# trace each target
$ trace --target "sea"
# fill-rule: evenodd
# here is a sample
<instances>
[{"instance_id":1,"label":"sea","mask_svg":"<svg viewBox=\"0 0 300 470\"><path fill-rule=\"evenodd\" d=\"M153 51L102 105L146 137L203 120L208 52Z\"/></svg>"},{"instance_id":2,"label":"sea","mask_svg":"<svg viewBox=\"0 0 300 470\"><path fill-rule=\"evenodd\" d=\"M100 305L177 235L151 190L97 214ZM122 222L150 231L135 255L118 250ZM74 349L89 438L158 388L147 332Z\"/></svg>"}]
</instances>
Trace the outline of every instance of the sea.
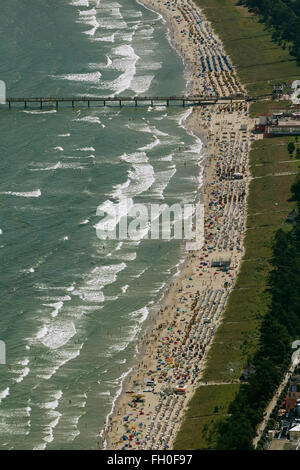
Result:
<instances>
[{"instance_id":1,"label":"sea","mask_svg":"<svg viewBox=\"0 0 300 470\"><path fill-rule=\"evenodd\" d=\"M11 110L0 104L0 339L6 344L6 364L0 364L0 449L96 449L104 445L101 432L121 390L122 382L138 357L138 343L149 315L158 305L170 280L178 271L185 254L184 242L175 238L151 240L146 233L138 239L98 239L97 228L101 220L99 209L105 211L125 198L131 204L155 204L194 203L202 171L201 140L183 127L192 108L141 105L118 107L116 102L106 107L72 107L67 103L56 110L51 104L40 109L39 104L14 104ZM188 81L188 71L168 40L168 32L161 16L133 0L2 0L0 20L0 80L5 81L8 97L71 96L176 96L185 93Z\"/></svg>"}]
</instances>

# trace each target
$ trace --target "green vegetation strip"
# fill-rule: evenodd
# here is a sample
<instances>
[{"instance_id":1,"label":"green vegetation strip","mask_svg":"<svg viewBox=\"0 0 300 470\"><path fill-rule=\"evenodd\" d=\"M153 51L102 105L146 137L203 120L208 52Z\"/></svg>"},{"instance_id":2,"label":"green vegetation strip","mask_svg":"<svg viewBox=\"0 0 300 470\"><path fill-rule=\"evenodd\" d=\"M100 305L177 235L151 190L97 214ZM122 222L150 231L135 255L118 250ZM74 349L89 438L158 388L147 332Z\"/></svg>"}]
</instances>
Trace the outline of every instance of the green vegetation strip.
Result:
<instances>
[{"instance_id":1,"label":"green vegetation strip","mask_svg":"<svg viewBox=\"0 0 300 470\"><path fill-rule=\"evenodd\" d=\"M193 397L189 404L188 410L186 411L185 418L183 425L178 433L174 447L175 450L182 449L190 450L194 449L213 448L215 441L215 437L212 433L215 423L219 421L227 414L228 407L230 403L234 398L239 388L239 384L228 384L226 385L204 385L199 387ZM223 403L219 406L215 403ZM203 431L199 434L199 428Z\"/></svg>"}]
</instances>

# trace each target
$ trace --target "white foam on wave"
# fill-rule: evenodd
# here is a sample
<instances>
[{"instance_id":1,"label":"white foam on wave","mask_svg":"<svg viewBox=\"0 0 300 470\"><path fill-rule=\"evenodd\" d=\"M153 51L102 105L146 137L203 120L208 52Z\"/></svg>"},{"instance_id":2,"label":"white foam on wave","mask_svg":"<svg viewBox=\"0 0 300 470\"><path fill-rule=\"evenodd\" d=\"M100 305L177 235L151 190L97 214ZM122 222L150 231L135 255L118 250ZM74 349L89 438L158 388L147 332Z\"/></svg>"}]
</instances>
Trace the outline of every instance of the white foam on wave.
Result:
<instances>
[{"instance_id":1,"label":"white foam on wave","mask_svg":"<svg viewBox=\"0 0 300 470\"><path fill-rule=\"evenodd\" d=\"M5 388L1 393L0 391L0 404L8 395L9 397L9 394L10 388L9 387Z\"/></svg>"},{"instance_id":2,"label":"white foam on wave","mask_svg":"<svg viewBox=\"0 0 300 470\"><path fill-rule=\"evenodd\" d=\"M153 148L160 144L161 141L160 140L157 136L154 141L150 143L143 147L141 147L137 150L142 150L142 151L154 149Z\"/></svg>"},{"instance_id":3,"label":"white foam on wave","mask_svg":"<svg viewBox=\"0 0 300 470\"><path fill-rule=\"evenodd\" d=\"M122 30L123 31L118 31L117 35L120 42L132 42L137 30L140 23L141 22L138 21L134 22L129 22L133 25L131 29L126 31Z\"/></svg>"},{"instance_id":4,"label":"white foam on wave","mask_svg":"<svg viewBox=\"0 0 300 470\"><path fill-rule=\"evenodd\" d=\"M80 352L83 346L83 344L76 344L77 348L70 350L71 349L63 350L58 350L60 349L55 350L55 354L56 354L54 357L55 365L46 369L42 369L41 373L36 375L39 379L40 378L47 380L50 380L53 375L64 365L70 361L74 359L80 355Z\"/></svg>"},{"instance_id":5,"label":"white foam on wave","mask_svg":"<svg viewBox=\"0 0 300 470\"><path fill-rule=\"evenodd\" d=\"M127 28L127 23L122 19L124 18L118 18L116 15L115 17L109 16L104 16L100 18L99 19L99 25L102 29L113 30L111 29L118 30L119 30Z\"/></svg>"},{"instance_id":6,"label":"white foam on wave","mask_svg":"<svg viewBox=\"0 0 300 470\"><path fill-rule=\"evenodd\" d=\"M110 396L111 394L111 392L109 391L105 391L103 392L99 392L98 395L101 396Z\"/></svg>"},{"instance_id":7,"label":"white foam on wave","mask_svg":"<svg viewBox=\"0 0 300 470\"><path fill-rule=\"evenodd\" d=\"M57 112L57 110L40 110L32 111L28 110L24 110L21 112L28 114L53 114Z\"/></svg>"},{"instance_id":8,"label":"white foam on wave","mask_svg":"<svg viewBox=\"0 0 300 470\"><path fill-rule=\"evenodd\" d=\"M39 408L54 411L59 405L59 400L62 398L63 394L62 390L58 390L56 391L51 393L50 396L55 399L53 400L38 404ZM49 413L50 415L52 414L50 413Z\"/></svg>"},{"instance_id":9,"label":"white foam on wave","mask_svg":"<svg viewBox=\"0 0 300 470\"><path fill-rule=\"evenodd\" d=\"M193 110L192 107L190 107L182 114L178 117L175 118L180 126L184 125L183 124L188 118L191 114Z\"/></svg>"},{"instance_id":10,"label":"white foam on wave","mask_svg":"<svg viewBox=\"0 0 300 470\"><path fill-rule=\"evenodd\" d=\"M167 118L167 114L165 114L157 117L153 117L154 120L159 120L157 121L163 120L166 116Z\"/></svg>"},{"instance_id":11,"label":"white foam on wave","mask_svg":"<svg viewBox=\"0 0 300 470\"><path fill-rule=\"evenodd\" d=\"M108 67L113 63L109 56L106 56L107 60L106 67Z\"/></svg>"},{"instance_id":12,"label":"white foam on wave","mask_svg":"<svg viewBox=\"0 0 300 470\"><path fill-rule=\"evenodd\" d=\"M78 20L76 20L76 23L82 23L93 27L85 32L84 30L84 34L86 34L92 37L93 37L100 26L100 24L97 19L96 15L96 11L97 10L93 9L92 10L84 11L79 11L80 16Z\"/></svg>"},{"instance_id":13,"label":"white foam on wave","mask_svg":"<svg viewBox=\"0 0 300 470\"><path fill-rule=\"evenodd\" d=\"M57 321L53 324L48 325L46 334L41 338L43 345L51 349L55 349L59 348L69 342L69 341L76 333L76 329L74 323L71 321Z\"/></svg>"},{"instance_id":14,"label":"white foam on wave","mask_svg":"<svg viewBox=\"0 0 300 470\"><path fill-rule=\"evenodd\" d=\"M138 38L140 39L144 39L148 40L153 37L154 29L152 26L146 25L148 26L142 29L139 29L139 31L137 33Z\"/></svg>"},{"instance_id":15,"label":"white foam on wave","mask_svg":"<svg viewBox=\"0 0 300 470\"><path fill-rule=\"evenodd\" d=\"M87 163L83 162L79 162L65 163L60 161L55 164L55 165L43 168L39 168L29 169L31 171L53 171L59 169L68 169L83 170L88 168ZM77 159L86 158L84 159L91 158L95 158L94 156L82 157L70 157L66 156L65 159Z\"/></svg>"},{"instance_id":16,"label":"white foam on wave","mask_svg":"<svg viewBox=\"0 0 300 470\"><path fill-rule=\"evenodd\" d=\"M106 89L114 90L116 95L127 89L129 89L137 93L145 93L149 88L155 75L136 75L136 65L140 58L135 52L132 46L124 44L113 49L113 54L118 57L115 58L110 62L109 67L114 70L122 71L123 72L117 79L110 81L101 83L101 86ZM135 31L124 37L122 35L122 39L128 41L132 41Z\"/></svg>"},{"instance_id":17,"label":"white foam on wave","mask_svg":"<svg viewBox=\"0 0 300 470\"><path fill-rule=\"evenodd\" d=\"M72 299L71 298L69 295L65 295L67 296L60 296L52 297L48 296L38 297L40 300L48 302L64 302ZM44 289L51 290L64 289L68 290L68 288L66 287L50 287L43 285L38 284L37 286L38 288L43 290Z\"/></svg>"},{"instance_id":18,"label":"white foam on wave","mask_svg":"<svg viewBox=\"0 0 300 470\"><path fill-rule=\"evenodd\" d=\"M84 116L86 117L74 119L73 121L84 122L88 122L92 123L101 124L100 118L96 116Z\"/></svg>"},{"instance_id":19,"label":"white foam on wave","mask_svg":"<svg viewBox=\"0 0 300 470\"><path fill-rule=\"evenodd\" d=\"M132 276L135 278L139 278L150 268L146 267L148 268L143 269L141 272L136 275Z\"/></svg>"},{"instance_id":20,"label":"white foam on wave","mask_svg":"<svg viewBox=\"0 0 300 470\"><path fill-rule=\"evenodd\" d=\"M118 199L122 197L133 197L142 193L148 190L152 185L155 181L154 170L151 164L139 163L141 164L133 164L132 168L128 172L129 179L122 185L116 185L111 196Z\"/></svg>"},{"instance_id":21,"label":"white foam on wave","mask_svg":"<svg viewBox=\"0 0 300 470\"><path fill-rule=\"evenodd\" d=\"M82 16L92 16L96 14L97 12L95 8L93 8L89 10L79 11L79 15Z\"/></svg>"},{"instance_id":22,"label":"white foam on wave","mask_svg":"<svg viewBox=\"0 0 300 470\"><path fill-rule=\"evenodd\" d=\"M123 183L114 186L110 196L116 199L120 200L125 197L128 201L133 197L142 193L149 189L155 181L154 170L152 166L148 161L148 158L145 152L141 150L153 148L156 144L157 141L139 149L140 151L129 154L124 154L120 156L122 160L132 164L132 166L128 171L128 179ZM127 212L128 213L131 207L128 207Z\"/></svg>"},{"instance_id":23,"label":"white foam on wave","mask_svg":"<svg viewBox=\"0 0 300 470\"><path fill-rule=\"evenodd\" d=\"M29 363L29 358L24 358L24 359L17 362L18 365L27 366Z\"/></svg>"},{"instance_id":24,"label":"white foam on wave","mask_svg":"<svg viewBox=\"0 0 300 470\"><path fill-rule=\"evenodd\" d=\"M158 160L162 161L166 161L171 162L173 159L173 154L169 154L169 155L162 157Z\"/></svg>"},{"instance_id":25,"label":"white foam on wave","mask_svg":"<svg viewBox=\"0 0 300 470\"><path fill-rule=\"evenodd\" d=\"M74 74L56 75L52 75L49 77L56 79L72 81L79 82L87 82L91 83L98 84L100 83L100 79L102 75L99 71L95 71L97 72L83 73Z\"/></svg>"},{"instance_id":26,"label":"white foam on wave","mask_svg":"<svg viewBox=\"0 0 300 470\"><path fill-rule=\"evenodd\" d=\"M95 148L93 147L81 147L83 148L78 148L75 150L82 151L95 151Z\"/></svg>"},{"instance_id":27,"label":"white foam on wave","mask_svg":"<svg viewBox=\"0 0 300 470\"><path fill-rule=\"evenodd\" d=\"M15 382L19 383L23 381L25 377L29 374L30 370L30 368L29 367L25 367L20 371L13 370L12 372L15 373L19 373L19 378L18 376L15 380Z\"/></svg>"},{"instance_id":28,"label":"white foam on wave","mask_svg":"<svg viewBox=\"0 0 300 470\"><path fill-rule=\"evenodd\" d=\"M70 5L75 6L80 6L89 7L89 0L71 0L71 1Z\"/></svg>"},{"instance_id":29,"label":"white foam on wave","mask_svg":"<svg viewBox=\"0 0 300 470\"><path fill-rule=\"evenodd\" d=\"M141 163L146 163L148 162L148 158L145 152L143 151L141 152L134 152L130 154L127 154L125 153L120 156L120 159L129 163L136 163L134 164Z\"/></svg>"},{"instance_id":30,"label":"white foam on wave","mask_svg":"<svg viewBox=\"0 0 300 470\"><path fill-rule=\"evenodd\" d=\"M51 418L54 418L48 425L44 426L42 433L45 435L42 440L46 442L47 443L51 443L54 439L54 430L55 428L58 424L62 415L62 414L57 411L51 411L47 413Z\"/></svg>"},{"instance_id":31,"label":"white foam on wave","mask_svg":"<svg viewBox=\"0 0 300 470\"><path fill-rule=\"evenodd\" d=\"M169 136L169 134L164 132L160 130L155 127L154 127L151 129L153 134L157 136Z\"/></svg>"},{"instance_id":32,"label":"white foam on wave","mask_svg":"<svg viewBox=\"0 0 300 470\"><path fill-rule=\"evenodd\" d=\"M99 303L104 302L104 295L102 291L96 291L96 289L89 288L85 287L80 287L73 292L74 295L78 295L81 299L82 300L88 302L94 302Z\"/></svg>"},{"instance_id":33,"label":"white foam on wave","mask_svg":"<svg viewBox=\"0 0 300 470\"><path fill-rule=\"evenodd\" d=\"M137 253L135 252L133 253L126 253L119 255L118 254L118 259L122 260L123 261L134 261L136 258L137 257Z\"/></svg>"},{"instance_id":34,"label":"white foam on wave","mask_svg":"<svg viewBox=\"0 0 300 470\"><path fill-rule=\"evenodd\" d=\"M0 416L4 418L4 417L9 418L26 418L30 417L31 407L29 406L21 408L5 409L1 409L0 412ZM27 421L28 425L30 425L30 421Z\"/></svg>"},{"instance_id":35,"label":"white foam on wave","mask_svg":"<svg viewBox=\"0 0 300 470\"><path fill-rule=\"evenodd\" d=\"M31 198L36 197L40 197L41 195L41 191L39 188L38 190L27 192L14 192L10 191L4 192L0 192L0 194L15 196L20 197Z\"/></svg>"},{"instance_id":36,"label":"white foam on wave","mask_svg":"<svg viewBox=\"0 0 300 470\"><path fill-rule=\"evenodd\" d=\"M120 8L123 6L118 3L110 2L112 3L106 4L105 3L101 9L102 12L109 12L109 16L111 16L117 18L123 18L123 16L120 11Z\"/></svg>"},{"instance_id":37,"label":"white foam on wave","mask_svg":"<svg viewBox=\"0 0 300 470\"><path fill-rule=\"evenodd\" d=\"M72 134L68 133L65 133L67 134L60 134L57 136L62 137L68 137Z\"/></svg>"},{"instance_id":38,"label":"white foam on wave","mask_svg":"<svg viewBox=\"0 0 300 470\"><path fill-rule=\"evenodd\" d=\"M58 162L52 166L47 167L43 168L30 168L29 171L48 171L55 170L59 168L61 168L61 162Z\"/></svg>"},{"instance_id":39,"label":"white foam on wave","mask_svg":"<svg viewBox=\"0 0 300 470\"><path fill-rule=\"evenodd\" d=\"M154 77L154 75L142 75L140 76L135 76L132 80L130 87L134 92L139 93L144 93L150 89L151 84Z\"/></svg>"},{"instance_id":40,"label":"white foam on wave","mask_svg":"<svg viewBox=\"0 0 300 470\"><path fill-rule=\"evenodd\" d=\"M30 432L29 428L28 430L28 425L26 426L21 426L20 423L14 423L8 424L8 423L4 421L0 421L0 431L1 435L8 435L8 434L13 436L20 435L27 436Z\"/></svg>"},{"instance_id":41,"label":"white foam on wave","mask_svg":"<svg viewBox=\"0 0 300 470\"><path fill-rule=\"evenodd\" d=\"M138 321L139 324L143 323L146 319L149 313L148 307L146 306L145 306L140 309L134 311L129 314L130 318L131 318Z\"/></svg>"},{"instance_id":42,"label":"white foam on wave","mask_svg":"<svg viewBox=\"0 0 300 470\"><path fill-rule=\"evenodd\" d=\"M129 45L122 45L113 49L114 56L119 56L119 59L114 59L111 68L115 70L118 70L123 72L119 77L112 81L106 82L102 82L102 86L115 92L116 95L130 88L133 79L136 73L136 64L140 57L136 55L134 49Z\"/></svg>"},{"instance_id":43,"label":"white foam on wave","mask_svg":"<svg viewBox=\"0 0 300 470\"><path fill-rule=\"evenodd\" d=\"M52 393L54 394L52 394L55 399L59 400L63 395L63 394L62 390L58 390L58 391Z\"/></svg>"},{"instance_id":44,"label":"white foam on wave","mask_svg":"<svg viewBox=\"0 0 300 470\"><path fill-rule=\"evenodd\" d=\"M198 159L203 146L203 144L201 140L193 134L191 134L196 140L196 142L188 147L184 152L185 153L191 153L195 154L196 159Z\"/></svg>"},{"instance_id":45,"label":"white foam on wave","mask_svg":"<svg viewBox=\"0 0 300 470\"><path fill-rule=\"evenodd\" d=\"M128 128L135 131L148 133L152 133L152 130L148 124L144 123L132 123L130 122L124 125Z\"/></svg>"},{"instance_id":46,"label":"white foam on wave","mask_svg":"<svg viewBox=\"0 0 300 470\"><path fill-rule=\"evenodd\" d=\"M42 304L45 306L50 307L55 309L50 313L53 318L56 317L63 306L65 304L61 301L59 302L58 302L50 304Z\"/></svg>"},{"instance_id":47,"label":"white foam on wave","mask_svg":"<svg viewBox=\"0 0 300 470\"><path fill-rule=\"evenodd\" d=\"M67 160L80 160L85 159L83 160L90 159L95 159L95 156L94 155L90 155L86 156L82 155L84 156L64 156L63 158ZM63 166L65 164L62 164L62 168Z\"/></svg>"},{"instance_id":48,"label":"white foam on wave","mask_svg":"<svg viewBox=\"0 0 300 470\"><path fill-rule=\"evenodd\" d=\"M63 395L63 392L60 390L52 393L51 396L55 399L53 400L39 404L39 408L46 410L46 415L51 419L50 423L44 426L42 433L44 435L43 439L44 443L38 444L40 445L35 446L35 450L40 450L45 448L47 444L53 441L54 437L54 429L58 424L62 415L62 414L55 409L59 406L59 401Z\"/></svg>"},{"instance_id":49,"label":"white foam on wave","mask_svg":"<svg viewBox=\"0 0 300 470\"><path fill-rule=\"evenodd\" d=\"M36 339L42 339L45 335L46 337L46 335L48 331L48 329L46 325L43 325L36 335L35 338Z\"/></svg>"},{"instance_id":50,"label":"white foam on wave","mask_svg":"<svg viewBox=\"0 0 300 470\"><path fill-rule=\"evenodd\" d=\"M47 444L45 443L41 443L36 445L33 447L33 450L45 450Z\"/></svg>"},{"instance_id":51,"label":"white foam on wave","mask_svg":"<svg viewBox=\"0 0 300 470\"><path fill-rule=\"evenodd\" d=\"M113 42L111 43L115 42L115 34L117 33L113 33L113 34L109 36L105 36L93 38L94 41L107 42Z\"/></svg>"},{"instance_id":52,"label":"white foam on wave","mask_svg":"<svg viewBox=\"0 0 300 470\"><path fill-rule=\"evenodd\" d=\"M114 265L110 265L97 267L92 270L92 279L87 281L87 285L98 286L102 288L107 285L114 283L116 281L118 273L126 268L126 264L122 262L122 263Z\"/></svg>"},{"instance_id":53,"label":"white foam on wave","mask_svg":"<svg viewBox=\"0 0 300 470\"><path fill-rule=\"evenodd\" d=\"M83 301L90 302L98 302L96 303L104 302L105 299L102 290L105 286L109 285L115 282L117 278L118 273L126 268L126 263L122 262L123 263L108 265L100 266L93 269L85 281L84 285L79 287L73 291L73 295L78 295Z\"/></svg>"}]
</instances>

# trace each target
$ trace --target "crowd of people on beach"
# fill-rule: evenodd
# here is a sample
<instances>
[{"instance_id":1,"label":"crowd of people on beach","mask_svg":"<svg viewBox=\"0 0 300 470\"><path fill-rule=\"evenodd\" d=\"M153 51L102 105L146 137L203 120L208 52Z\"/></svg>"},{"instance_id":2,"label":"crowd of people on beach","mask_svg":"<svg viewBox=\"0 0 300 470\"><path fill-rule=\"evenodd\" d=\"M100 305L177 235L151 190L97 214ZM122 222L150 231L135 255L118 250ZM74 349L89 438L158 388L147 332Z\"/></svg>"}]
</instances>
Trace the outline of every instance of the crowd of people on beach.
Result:
<instances>
[{"instance_id":1,"label":"crowd of people on beach","mask_svg":"<svg viewBox=\"0 0 300 470\"><path fill-rule=\"evenodd\" d=\"M116 411L109 419L106 429L110 448L127 450L142 449L167 449L172 447L185 407L195 390L203 372L208 349L220 321L229 295L235 281L242 253L246 214L247 183L249 179L248 164L248 154L251 141L255 138L249 127L248 107L246 102L239 101L228 104L218 104L196 108L191 118L195 127L207 131L205 182L202 189L205 209L204 234L204 244L201 250L190 253L183 277L174 282L171 299L159 311L155 328L143 338L145 350L133 376L126 386L126 398L117 406ZM215 37L209 24L190 0L164 2L149 0L148 4L165 15L168 10L173 29L179 50L190 64L193 71L193 92L206 95L224 96L245 92L237 79L229 58L225 53L221 42Z\"/></svg>"},{"instance_id":2,"label":"crowd of people on beach","mask_svg":"<svg viewBox=\"0 0 300 470\"><path fill-rule=\"evenodd\" d=\"M224 50L221 41L215 35L206 19L193 4L192 2L187 0L177 1L176 0L164 2L158 0L155 4L156 9L162 3L165 8L171 12L177 26L178 35L173 36L173 40L180 39L180 44L177 44L186 62L190 64L193 71L193 90L195 94L211 96L225 96L244 93L243 87L239 84L229 58ZM184 37L187 41L181 41Z\"/></svg>"}]
</instances>

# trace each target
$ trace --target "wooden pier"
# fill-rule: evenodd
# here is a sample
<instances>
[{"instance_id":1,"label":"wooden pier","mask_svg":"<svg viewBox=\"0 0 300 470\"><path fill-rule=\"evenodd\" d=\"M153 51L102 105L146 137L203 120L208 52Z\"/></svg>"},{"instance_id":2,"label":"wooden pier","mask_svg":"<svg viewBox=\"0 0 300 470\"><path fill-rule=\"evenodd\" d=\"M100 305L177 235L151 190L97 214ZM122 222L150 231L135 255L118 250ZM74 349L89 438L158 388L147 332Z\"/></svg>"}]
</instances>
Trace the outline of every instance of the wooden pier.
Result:
<instances>
[{"instance_id":1,"label":"wooden pier","mask_svg":"<svg viewBox=\"0 0 300 470\"><path fill-rule=\"evenodd\" d=\"M157 106L179 106L183 107L188 106L199 106L219 104L225 104L237 102L253 101L272 96L270 95L264 95L264 97L250 97L247 95L240 94L223 97L191 96L150 97L137 96L131 97L89 97L85 96L68 98L62 97L41 97L7 98L6 103L10 109L15 105L22 104L26 108L30 105L37 105L41 110L45 107L53 107L57 109L60 107L73 107L77 106L93 107L116 106L120 107L125 106L131 106L135 107L144 105Z\"/></svg>"}]
</instances>

